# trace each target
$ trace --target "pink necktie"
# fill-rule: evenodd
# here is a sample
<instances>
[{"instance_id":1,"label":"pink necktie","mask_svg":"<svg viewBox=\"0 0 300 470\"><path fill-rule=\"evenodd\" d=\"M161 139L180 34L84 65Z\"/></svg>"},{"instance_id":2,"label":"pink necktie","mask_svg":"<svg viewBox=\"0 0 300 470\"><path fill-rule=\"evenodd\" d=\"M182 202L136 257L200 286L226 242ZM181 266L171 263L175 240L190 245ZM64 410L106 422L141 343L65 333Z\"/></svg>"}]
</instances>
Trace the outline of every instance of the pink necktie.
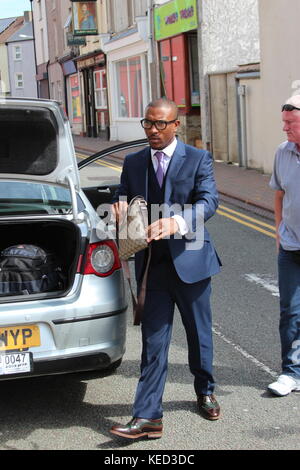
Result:
<instances>
[{"instance_id":1,"label":"pink necktie","mask_svg":"<svg viewBox=\"0 0 300 470\"><path fill-rule=\"evenodd\" d=\"M162 160L165 154L164 153L164 152L157 151L155 154L155 155L157 158L158 162L158 166L156 172L156 177L161 188L162 186L164 177L164 173L162 165Z\"/></svg>"}]
</instances>

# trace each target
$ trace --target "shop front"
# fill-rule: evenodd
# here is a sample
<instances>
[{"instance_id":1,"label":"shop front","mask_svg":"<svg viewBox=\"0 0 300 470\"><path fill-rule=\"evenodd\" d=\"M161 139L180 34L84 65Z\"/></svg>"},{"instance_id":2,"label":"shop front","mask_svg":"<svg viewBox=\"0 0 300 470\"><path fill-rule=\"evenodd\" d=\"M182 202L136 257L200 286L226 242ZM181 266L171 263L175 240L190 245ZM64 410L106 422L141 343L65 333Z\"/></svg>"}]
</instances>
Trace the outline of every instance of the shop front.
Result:
<instances>
[{"instance_id":1,"label":"shop front","mask_svg":"<svg viewBox=\"0 0 300 470\"><path fill-rule=\"evenodd\" d=\"M49 92L48 71L48 65L49 64L45 63L43 64L37 65L37 73L36 77L38 93L38 97L41 98L49 99Z\"/></svg>"},{"instance_id":2,"label":"shop front","mask_svg":"<svg viewBox=\"0 0 300 470\"><path fill-rule=\"evenodd\" d=\"M72 133L80 135L82 131L82 121L81 104L80 95L79 74L77 71L76 63L73 57L70 56L61 58L59 62L60 62L63 74L64 80L65 111L69 119L72 131Z\"/></svg>"},{"instance_id":3,"label":"shop front","mask_svg":"<svg viewBox=\"0 0 300 470\"><path fill-rule=\"evenodd\" d=\"M82 117L81 104L80 81L80 77L78 71L77 73L70 75L68 79L68 115L72 131L72 133L79 136L82 132L83 121Z\"/></svg>"},{"instance_id":4,"label":"shop front","mask_svg":"<svg viewBox=\"0 0 300 470\"><path fill-rule=\"evenodd\" d=\"M106 56L101 50L97 52L76 58L77 68L80 73L80 88L82 91L82 97L81 101L83 125L83 135L90 137L99 137L108 140L110 136L109 117L107 94Z\"/></svg>"},{"instance_id":5,"label":"shop front","mask_svg":"<svg viewBox=\"0 0 300 470\"><path fill-rule=\"evenodd\" d=\"M198 26L197 11L197 4L196 0L175 0L154 9L155 38L158 44L161 86L162 95L176 102L179 109L181 123L179 135L187 143L201 148L200 90L199 75L198 46L198 41L197 30Z\"/></svg>"},{"instance_id":6,"label":"shop front","mask_svg":"<svg viewBox=\"0 0 300 470\"><path fill-rule=\"evenodd\" d=\"M137 29L128 34L117 37L105 44L109 74L109 93L111 104L111 140L129 141L138 139L144 137L144 132L139 122L143 118L144 110L150 100L151 92L150 88L148 56L149 42Z\"/></svg>"}]
</instances>

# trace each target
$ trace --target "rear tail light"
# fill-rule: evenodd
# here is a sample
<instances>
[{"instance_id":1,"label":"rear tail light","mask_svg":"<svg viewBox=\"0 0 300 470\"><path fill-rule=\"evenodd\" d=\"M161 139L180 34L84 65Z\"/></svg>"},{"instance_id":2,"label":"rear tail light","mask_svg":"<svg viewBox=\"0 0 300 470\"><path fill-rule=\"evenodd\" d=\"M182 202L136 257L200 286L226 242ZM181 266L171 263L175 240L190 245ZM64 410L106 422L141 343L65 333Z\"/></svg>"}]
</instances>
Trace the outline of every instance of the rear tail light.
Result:
<instances>
[{"instance_id":1,"label":"rear tail light","mask_svg":"<svg viewBox=\"0 0 300 470\"><path fill-rule=\"evenodd\" d=\"M98 276L105 277L110 275L116 270L121 268L121 265L116 244L112 241L104 241L104 242L89 244L86 262L83 274L93 274Z\"/></svg>"}]
</instances>

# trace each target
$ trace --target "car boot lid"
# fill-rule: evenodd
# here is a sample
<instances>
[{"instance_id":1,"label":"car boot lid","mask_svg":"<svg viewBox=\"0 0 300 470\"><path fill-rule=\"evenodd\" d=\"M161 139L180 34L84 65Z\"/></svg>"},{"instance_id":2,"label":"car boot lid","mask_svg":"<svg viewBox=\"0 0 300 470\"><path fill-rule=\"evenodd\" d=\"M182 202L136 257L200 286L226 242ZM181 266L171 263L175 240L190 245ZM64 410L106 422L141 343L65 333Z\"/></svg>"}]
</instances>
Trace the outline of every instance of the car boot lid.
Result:
<instances>
[{"instance_id":1,"label":"car boot lid","mask_svg":"<svg viewBox=\"0 0 300 470\"><path fill-rule=\"evenodd\" d=\"M2 98L0 102L0 128L1 132L0 167L0 179L26 180L57 184L70 187L70 183L78 191L80 186L78 169L73 141L68 120L58 102L50 100L34 99Z\"/></svg>"}]
</instances>

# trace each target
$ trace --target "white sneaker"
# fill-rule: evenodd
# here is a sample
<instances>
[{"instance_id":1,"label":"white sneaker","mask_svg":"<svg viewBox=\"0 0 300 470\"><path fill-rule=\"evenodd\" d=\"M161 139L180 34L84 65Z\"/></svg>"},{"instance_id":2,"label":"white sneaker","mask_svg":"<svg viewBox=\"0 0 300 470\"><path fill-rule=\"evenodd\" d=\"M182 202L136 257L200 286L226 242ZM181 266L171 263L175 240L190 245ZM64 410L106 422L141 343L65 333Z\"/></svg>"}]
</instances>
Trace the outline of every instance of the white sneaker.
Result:
<instances>
[{"instance_id":1,"label":"white sneaker","mask_svg":"<svg viewBox=\"0 0 300 470\"><path fill-rule=\"evenodd\" d=\"M289 394L290 392L295 391L300 391L300 377L299 379L288 375L283 374L278 377L277 381L272 383L268 386L268 390L272 392L274 394L280 396L285 396Z\"/></svg>"}]
</instances>

